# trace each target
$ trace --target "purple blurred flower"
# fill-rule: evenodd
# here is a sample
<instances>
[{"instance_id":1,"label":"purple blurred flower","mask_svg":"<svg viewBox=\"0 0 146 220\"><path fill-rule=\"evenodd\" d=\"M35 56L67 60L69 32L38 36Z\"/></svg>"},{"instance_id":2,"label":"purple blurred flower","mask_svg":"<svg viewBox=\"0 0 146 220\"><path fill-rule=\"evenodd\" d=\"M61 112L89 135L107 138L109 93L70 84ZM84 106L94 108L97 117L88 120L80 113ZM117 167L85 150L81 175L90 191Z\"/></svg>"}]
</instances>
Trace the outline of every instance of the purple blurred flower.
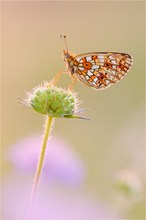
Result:
<instances>
[{"instance_id":1,"label":"purple blurred flower","mask_svg":"<svg viewBox=\"0 0 146 220\"><path fill-rule=\"evenodd\" d=\"M55 182L60 182L64 184L74 185L75 184L79 184L84 180L85 174L85 170L83 162L81 160L78 155L74 152L70 145L66 143L62 140L58 138L51 138L48 142L47 151L44 164L43 170L43 174L42 176L46 177L47 180ZM29 173L34 174L39 156L39 153L41 148L41 144L42 138L38 136L34 136L23 140L11 147L11 151L9 152L8 157L9 162L13 165L15 169L19 170L21 172L29 174Z\"/></svg>"},{"instance_id":2,"label":"purple blurred flower","mask_svg":"<svg viewBox=\"0 0 146 220\"><path fill-rule=\"evenodd\" d=\"M86 191L84 191L82 185L85 175L85 169L83 164L79 158L68 144L58 138L52 138L48 144L48 151L46 157L42 176L39 189L38 189L34 211L33 220L40 220L94 220L111 219L111 215L105 206L92 195L88 195ZM35 136L19 142L13 146L12 146L7 158L13 166L11 172L3 181L2 187L3 191L2 201L3 219L12 219L19 220L26 219L32 181L32 174L35 170L42 139L37 136ZM71 188L61 186L64 184L68 184ZM46 178L42 178L45 174ZM60 182L62 184L55 184Z\"/></svg>"},{"instance_id":3,"label":"purple blurred flower","mask_svg":"<svg viewBox=\"0 0 146 220\"><path fill-rule=\"evenodd\" d=\"M70 189L63 187L58 187L46 183L42 181L41 182L38 193L37 194L35 207L34 209L33 220L93 220L112 219L116 220L116 218L112 218L111 214L109 214L109 210L100 202L92 196L87 194L87 193L80 189L74 188ZM3 190L3 198L2 202L3 206L2 208L3 212L3 219L20 220L26 220L27 218L28 205L30 189L31 180L29 177L29 184L28 182L28 178L23 178L19 176L15 173L4 180L2 188Z\"/></svg>"}]
</instances>

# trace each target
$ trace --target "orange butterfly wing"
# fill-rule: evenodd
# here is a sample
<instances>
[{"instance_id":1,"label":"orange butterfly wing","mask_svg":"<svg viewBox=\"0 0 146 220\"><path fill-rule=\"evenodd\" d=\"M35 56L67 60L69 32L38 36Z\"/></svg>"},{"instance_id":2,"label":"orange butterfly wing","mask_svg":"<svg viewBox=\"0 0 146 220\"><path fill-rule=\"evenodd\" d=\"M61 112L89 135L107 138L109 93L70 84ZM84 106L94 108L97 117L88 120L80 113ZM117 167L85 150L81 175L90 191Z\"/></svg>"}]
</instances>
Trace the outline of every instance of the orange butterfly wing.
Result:
<instances>
[{"instance_id":1,"label":"orange butterfly wing","mask_svg":"<svg viewBox=\"0 0 146 220\"><path fill-rule=\"evenodd\" d=\"M74 57L76 60L78 64L76 67L75 77L82 82L87 85L96 89L104 89L117 82L125 76L129 70L132 64L132 57L129 55L124 53L108 52L97 52L93 53L89 53L78 55Z\"/></svg>"}]
</instances>

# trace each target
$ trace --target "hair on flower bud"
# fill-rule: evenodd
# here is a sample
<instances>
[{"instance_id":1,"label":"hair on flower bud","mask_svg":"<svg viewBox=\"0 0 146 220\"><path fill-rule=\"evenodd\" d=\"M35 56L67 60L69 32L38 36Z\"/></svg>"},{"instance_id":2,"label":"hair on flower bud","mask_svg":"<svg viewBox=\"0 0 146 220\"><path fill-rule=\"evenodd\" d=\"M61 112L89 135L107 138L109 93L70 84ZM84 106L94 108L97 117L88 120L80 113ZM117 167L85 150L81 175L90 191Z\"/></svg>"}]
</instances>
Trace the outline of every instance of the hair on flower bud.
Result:
<instances>
[{"instance_id":1,"label":"hair on flower bud","mask_svg":"<svg viewBox=\"0 0 146 220\"><path fill-rule=\"evenodd\" d=\"M21 98L20 102L26 105L37 112L46 115L53 117L60 118L84 118L81 114L80 108L79 110L78 108L79 104L80 104L77 98L77 94L76 93L72 91L68 91L61 88L56 87L51 83L44 83L44 84L37 87L32 90L32 92L26 94L26 98L24 99Z\"/></svg>"}]
</instances>

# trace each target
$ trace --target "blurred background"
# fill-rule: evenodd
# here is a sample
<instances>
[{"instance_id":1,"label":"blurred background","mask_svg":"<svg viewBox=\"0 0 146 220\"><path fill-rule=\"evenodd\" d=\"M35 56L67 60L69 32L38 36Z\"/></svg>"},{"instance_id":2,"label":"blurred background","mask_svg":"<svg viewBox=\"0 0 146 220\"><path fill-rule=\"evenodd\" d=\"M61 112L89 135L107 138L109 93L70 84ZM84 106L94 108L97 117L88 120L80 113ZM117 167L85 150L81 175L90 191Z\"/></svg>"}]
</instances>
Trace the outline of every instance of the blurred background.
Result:
<instances>
[{"instance_id":1,"label":"blurred background","mask_svg":"<svg viewBox=\"0 0 146 220\"><path fill-rule=\"evenodd\" d=\"M2 215L1 219L26 219L27 206L43 132L44 117L17 103L17 96L24 97L26 92L45 81L50 81L58 72L67 68L62 58L62 51L64 47L60 34L67 34L68 50L74 54L90 52L111 51L128 53L133 56L134 63L126 77L118 83L104 91L96 91L79 82L76 83L74 88L82 102L81 108L88 108L86 115L92 120L78 120L56 119L51 139L48 145L48 151L46 156L44 169L37 197L35 219L80 219L145 219L144 212L144 97L144 64L145 60L144 47L144 1L117 2L113 1L105 2L65 2L38 1L34 2L2 1L2 8ZM67 88L72 80L67 74L63 74L58 84L61 88Z\"/></svg>"}]
</instances>

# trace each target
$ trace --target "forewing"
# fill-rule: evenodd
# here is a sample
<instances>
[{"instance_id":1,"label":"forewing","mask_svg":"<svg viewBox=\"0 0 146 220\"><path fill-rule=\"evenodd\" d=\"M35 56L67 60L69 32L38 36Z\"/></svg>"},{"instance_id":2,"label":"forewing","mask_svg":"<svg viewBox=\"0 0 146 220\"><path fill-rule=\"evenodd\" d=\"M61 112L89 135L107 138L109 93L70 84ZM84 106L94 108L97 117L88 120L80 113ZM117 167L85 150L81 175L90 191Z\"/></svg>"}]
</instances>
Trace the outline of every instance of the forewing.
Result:
<instances>
[{"instance_id":1,"label":"forewing","mask_svg":"<svg viewBox=\"0 0 146 220\"><path fill-rule=\"evenodd\" d=\"M78 79L82 82L91 87L93 87L96 89L104 89L117 82L125 76L129 70L132 64L132 57L129 55L124 53L108 52L109 53L104 52L100 52L96 53L90 53L78 55L74 58L77 60L78 64L76 74L75 74Z\"/></svg>"}]
</instances>

